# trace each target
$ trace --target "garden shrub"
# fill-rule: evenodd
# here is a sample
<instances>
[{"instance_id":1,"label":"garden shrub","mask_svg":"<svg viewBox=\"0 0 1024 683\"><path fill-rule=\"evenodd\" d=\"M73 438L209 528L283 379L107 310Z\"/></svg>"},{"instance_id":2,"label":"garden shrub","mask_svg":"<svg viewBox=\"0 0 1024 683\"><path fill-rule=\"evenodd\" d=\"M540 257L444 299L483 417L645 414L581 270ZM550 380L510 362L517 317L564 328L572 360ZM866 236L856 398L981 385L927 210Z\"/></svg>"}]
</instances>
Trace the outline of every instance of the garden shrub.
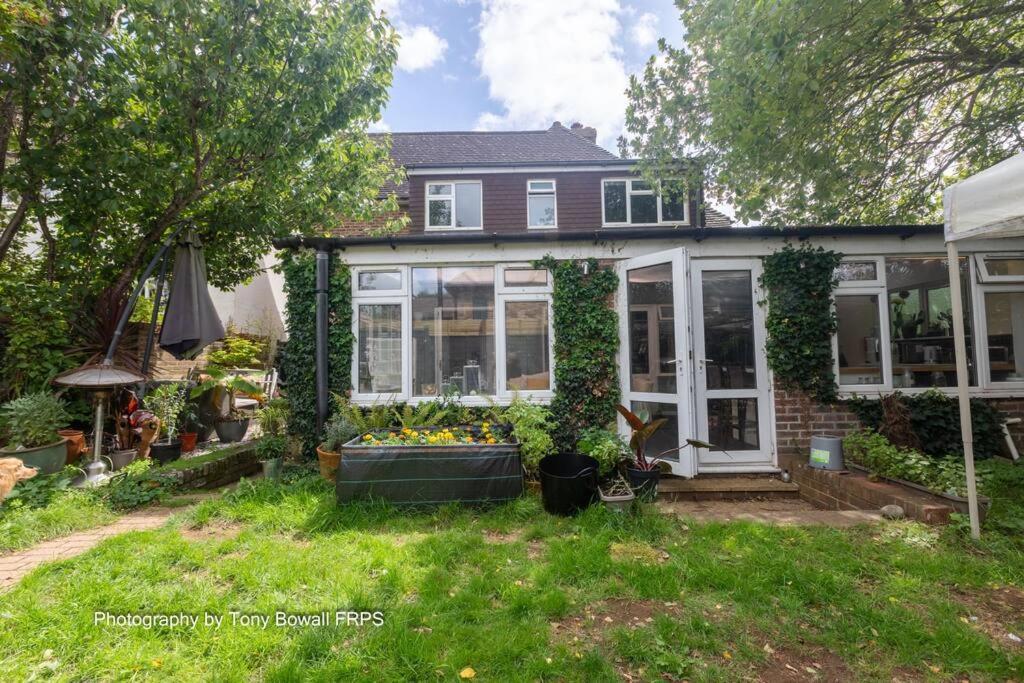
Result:
<instances>
[{"instance_id":1,"label":"garden shrub","mask_svg":"<svg viewBox=\"0 0 1024 683\"><path fill-rule=\"evenodd\" d=\"M963 457L963 450L958 399L936 390L930 390L919 394L907 395L895 392L898 399L909 411L911 427L924 453L935 458L943 458L948 456ZM995 407L979 399L970 399L975 456L979 460L994 456L1000 452L1004 439L1002 429L1005 418ZM883 431L884 413L880 400L871 400L861 397L856 397L846 402L864 426L877 431Z\"/></svg>"},{"instance_id":2,"label":"garden shrub","mask_svg":"<svg viewBox=\"0 0 1024 683\"><path fill-rule=\"evenodd\" d=\"M55 375L76 365L76 359L66 353L71 346L71 334L66 310L60 303L67 300L67 295L59 286L43 281L31 281L20 276L8 275L0 287L0 325L5 342L0 352L0 398L49 387L49 382Z\"/></svg>"},{"instance_id":3,"label":"garden shrub","mask_svg":"<svg viewBox=\"0 0 1024 683\"><path fill-rule=\"evenodd\" d=\"M790 244L764 258L762 274L759 281L766 297L759 304L767 306L766 321L767 335L766 350L767 360L776 380L783 388L802 391L823 403L831 403L837 396L832 353L832 335L836 332L838 323L832 304L832 293L838 282L835 271L843 255L804 243L797 249Z\"/></svg>"},{"instance_id":4,"label":"garden shrub","mask_svg":"<svg viewBox=\"0 0 1024 683\"><path fill-rule=\"evenodd\" d=\"M209 363L226 368L257 368L263 366L261 359L265 350L265 344L244 337L234 336L229 336L224 339L221 348L209 352L207 357Z\"/></svg>"},{"instance_id":5,"label":"garden shrub","mask_svg":"<svg viewBox=\"0 0 1024 683\"><path fill-rule=\"evenodd\" d=\"M552 419L552 412L545 406L530 403L516 395L504 412L501 418L511 426L513 435L520 444L520 452L524 466L529 474L535 473L542 458L553 453L555 449L551 433L555 425Z\"/></svg>"},{"instance_id":6,"label":"garden shrub","mask_svg":"<svg viewBox=\"0 0 1024 683\"><path fill-rule=\"evenodd\" d=\"M583 432L578 443L578 451L598 460L601 475L605 476L611 474L621 462L632 458L632 452L629 446L619 434L609 429L601 428L590 428Z\"/></svg>"},{"instance_id":7,"label":"garden shrub","mask_svg":"<svg viewBox=\"0 0 1024 683\"><path fill-rule=\"evenodd\" d=\"M587 428L607 425L616 419L615 407L620 401L620 387L616 357L619 343L617 314L612 305L612 298L618 288L618 277L612 268L600 266L594 258L583 261L558 261L549 255L533 265L548 269L553 279L552 309L553 315L555 374L555 394L550 406L555 424L553 439L558 452L574 451L579 434Z\"/></svg>"},{"instance_id":8,"label":"garden shrub","mask_svg":"<svg viewBox=\"0 0 1024 683\"><path fill-rule=\"evenodd\" d=\"M866 429L849 434L843 439L844 457L866 468L874 474L893 479L900 479L924 486L935 491L966 496L966 477L964 462L955 458L934 459L915 449L897 447L882 435L872 430Z\"/></svg>"},{"instance_id":9,"label":"garden shrub","mask_svg":"<svg viewBox=\"0 0 1024 683\"><path fill-rule=\"evenodd\" d=\"M302 452L307 457L313 457L319 436L316 432L316 397L315 352L316 337L315 252L308 250L292 250L283 254L281 267L284 275L287 300L285 314L289 339L282 354L280 370L284 392L289 404L291 419L289 423L289 432L302 440ZM333 256L329 261L328 328L328 389L335 394L344 396L350 388L351 363L354 339L351 329L352 311L349 267Z\"/></svg>"}]
</instances>

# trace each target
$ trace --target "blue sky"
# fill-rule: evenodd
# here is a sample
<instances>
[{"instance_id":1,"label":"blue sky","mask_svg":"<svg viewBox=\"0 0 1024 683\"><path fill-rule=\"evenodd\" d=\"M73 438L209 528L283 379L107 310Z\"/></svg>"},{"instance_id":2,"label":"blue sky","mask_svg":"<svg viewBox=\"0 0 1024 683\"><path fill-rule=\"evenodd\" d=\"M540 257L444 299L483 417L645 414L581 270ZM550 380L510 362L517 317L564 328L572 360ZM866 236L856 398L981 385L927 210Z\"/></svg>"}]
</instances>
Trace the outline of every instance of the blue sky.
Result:
<instances>
[{"instance_id":1,"label":"blue sky","mask_svg":"<svg viewBox=\"0 0 1024 683\"><path fill-rule=\"evenodd\" d=\"M386 13L402 37L390 103L374 130L408 131L425 130L482 130L545 128L555 119L567 125L576 120L598 128L599 142L612 149L622 125L627 77L641 69L648 58L657 52L656 40L661 36L677 46L682 40L682 28L671 0L377 0L377 7Z\"/></svg>"}]
</instances>

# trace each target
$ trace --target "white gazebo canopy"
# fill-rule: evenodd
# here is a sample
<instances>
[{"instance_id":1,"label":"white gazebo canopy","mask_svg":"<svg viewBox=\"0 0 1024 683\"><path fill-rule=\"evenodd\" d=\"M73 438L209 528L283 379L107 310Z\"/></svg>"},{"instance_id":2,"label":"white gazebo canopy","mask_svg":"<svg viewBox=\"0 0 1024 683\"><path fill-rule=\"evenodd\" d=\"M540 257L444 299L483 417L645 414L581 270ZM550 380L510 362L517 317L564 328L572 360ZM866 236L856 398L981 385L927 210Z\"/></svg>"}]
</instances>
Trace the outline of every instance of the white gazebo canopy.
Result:
<instances>
[{"instance_id":1,"label":"white gazebo canopy","mask_svg":"<svg viewBox=\"0 0 1024 683\"><path fill-rule=\"evenodd\" d=\"M1024 152L946 188L943 199L945 232L953 312L954 339L957 369L957 384L963 442L972 538L980 538L977 493L974 466L973 435L968 387L968 365L965 328L963 317L963 303L958 264L958 241L969 238L1007 238L1024 236Z\"/></svg>"}]
</instances>

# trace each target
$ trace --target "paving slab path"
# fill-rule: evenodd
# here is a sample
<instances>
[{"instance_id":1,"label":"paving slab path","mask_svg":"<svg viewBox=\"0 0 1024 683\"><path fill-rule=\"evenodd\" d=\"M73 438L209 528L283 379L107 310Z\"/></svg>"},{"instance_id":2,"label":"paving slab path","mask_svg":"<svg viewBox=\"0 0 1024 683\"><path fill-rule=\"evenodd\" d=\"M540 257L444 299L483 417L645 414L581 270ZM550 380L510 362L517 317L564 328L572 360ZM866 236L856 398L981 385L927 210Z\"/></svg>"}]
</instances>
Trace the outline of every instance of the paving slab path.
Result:
<instances>
[{"instance_id":1,"label":"paving slab path","mask_svg":"<svg viewBox=\"0 0 1024 683\"><path fill-rule=\"evenodd\" d=\"M876 511L839 511L818 509L802 500L755 500L751 501L701 501L657 502L658 508L663 512L702 521L749 521L767 524L796 526L807 525L843 528L880 521L882 516Z\"/></svg>"}]
</instances>

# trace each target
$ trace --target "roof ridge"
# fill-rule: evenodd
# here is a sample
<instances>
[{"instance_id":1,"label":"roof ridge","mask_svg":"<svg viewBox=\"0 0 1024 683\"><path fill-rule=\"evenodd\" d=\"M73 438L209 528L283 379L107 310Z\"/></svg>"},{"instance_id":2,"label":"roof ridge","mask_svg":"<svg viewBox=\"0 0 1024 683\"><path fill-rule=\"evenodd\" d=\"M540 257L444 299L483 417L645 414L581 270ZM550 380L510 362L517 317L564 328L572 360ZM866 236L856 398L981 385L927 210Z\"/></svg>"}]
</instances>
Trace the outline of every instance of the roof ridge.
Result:
<instances>
[{"instance_id":1,"label":"roof ridge","mask_svg":"<svg viewBox=\"0 0 1024 683\"><path fill-rule=\"evenodd\" d=\"M530 134L547 133L552 131L543 128L538 130L518 130L496 131L470 131L460 130L438 131L394 131L370 133L371 136L398 135L509 135Z\"/></svg>"}]
</instances>

